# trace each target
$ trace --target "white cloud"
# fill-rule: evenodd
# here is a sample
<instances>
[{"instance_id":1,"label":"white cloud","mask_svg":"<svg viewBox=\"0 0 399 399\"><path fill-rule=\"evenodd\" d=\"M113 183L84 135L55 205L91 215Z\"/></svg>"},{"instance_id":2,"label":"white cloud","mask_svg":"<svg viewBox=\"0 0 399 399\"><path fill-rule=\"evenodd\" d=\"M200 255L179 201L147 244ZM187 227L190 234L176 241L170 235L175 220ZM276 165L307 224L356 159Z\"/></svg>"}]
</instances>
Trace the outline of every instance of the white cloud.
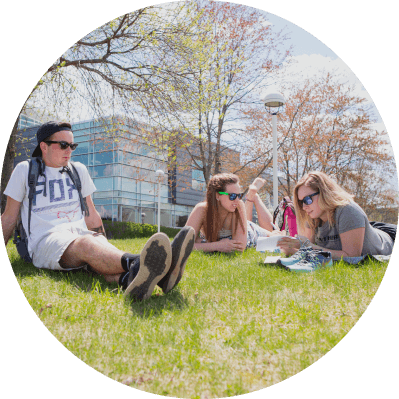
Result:
<instances>
[{"instance_id":1,"label":"white cloud","mask_svg":"<svg viewBox=\"0 0 399 399\"><path fill-rule=\"evenodd\" d=\"M354 94L359 96L365 98L368 104L375 107L372 99L366 89L353 71L339 58L334 59L318 54L307 55L306 53L298 56L291 57L289 62L279 71L274 80L273 85L275 87L279 87L285 82L297 82L299 84L308 78L330 72L337 76L342 83L345 83L356 88ZM376 117L379 118L379 113L376 111ZM282 93L287 97L290 93ZM382 122L380 119L378 122Z\"/></svg>"},{"instance_id":2,"label":"white cloud","mask_svg":"<svg viewBox=\"0 0 399 399\"><path fill-rule=\"evenodd\" d=\"M280 73L280 77L281 81L290 80L303 80L316 75L320 75L321 71L330 72L341 76L343 81L362 87L361 83L356 76L351 70L340 58L332 59L329 57L323 56L319 54L314 54L310 55L304 54L303 55L295 56L290 58L290 63L287 63Z\"/></svg>"},{"instance_id":3,"label":"white cloud","mask_svg":"<svg viewBox=\"0 0 399 399\"><path fill-rule=\"evenodd\" d=\"M382 122L376 122L378 123L371 124L371 128L376 130L380 133L385 130L386 132L386 128L384 123Z\"/></svg>"}]
</instances>

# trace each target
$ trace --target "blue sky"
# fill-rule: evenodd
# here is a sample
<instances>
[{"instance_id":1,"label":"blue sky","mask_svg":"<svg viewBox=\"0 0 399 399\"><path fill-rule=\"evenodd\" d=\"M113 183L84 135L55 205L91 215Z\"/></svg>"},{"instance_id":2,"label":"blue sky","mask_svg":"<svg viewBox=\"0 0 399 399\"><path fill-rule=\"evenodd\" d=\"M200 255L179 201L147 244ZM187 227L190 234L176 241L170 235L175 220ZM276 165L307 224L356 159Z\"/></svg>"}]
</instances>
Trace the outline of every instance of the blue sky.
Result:
<instances>
[{"instance_id":1,"label":"blue sky","mask_svg":"<svg viewBox=\"0 0 399 399\"><path fill-rule=\"evenodd\" d=\"M296 56L305 54L309 55L314 54L318 54L332 59L336 59L337 55L333 51L314 36L308 32L297 25L289 21L274 14L269 13L269 19L272 24L279 30L287 27L287 30L291 32L290 36L291 38L291 42L296 45L293 51L293 55Z\"/></svg>"}]
</instances>

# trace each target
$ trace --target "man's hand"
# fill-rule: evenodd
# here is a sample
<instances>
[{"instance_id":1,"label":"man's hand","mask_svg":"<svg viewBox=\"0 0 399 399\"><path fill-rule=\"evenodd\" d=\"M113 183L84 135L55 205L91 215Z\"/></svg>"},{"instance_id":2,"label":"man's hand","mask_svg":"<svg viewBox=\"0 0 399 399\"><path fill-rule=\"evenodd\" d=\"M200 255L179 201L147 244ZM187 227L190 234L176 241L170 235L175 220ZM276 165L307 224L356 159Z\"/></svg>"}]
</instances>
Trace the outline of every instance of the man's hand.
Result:
<instances>
[{"instance_id":1,"label":"man's hand","mask_svg":"<svg viewBox=\"0 0 399 399\"><path fill-rule=\"evenodd\" d=\"M11 237L17 222L20 209L21 203L17 201L10 197L7 197L6 207L4 212L1 216L1 220L2 226L5 245L6 245Z\"/></svg>"},{"instance_id":2,"label":"man's hand","mask_svg":"<svg viewBox=\"0 0 399 399\"><path fill-rule=\"evenodd\" d=\"M86 209L85 212L85 221L88 229L95 232L99 234L103 234L106 237L105 231L100 214L98 212L95 207L92 199L90 195L84 198L84 200Z\"/></svg>"}]
</instances>

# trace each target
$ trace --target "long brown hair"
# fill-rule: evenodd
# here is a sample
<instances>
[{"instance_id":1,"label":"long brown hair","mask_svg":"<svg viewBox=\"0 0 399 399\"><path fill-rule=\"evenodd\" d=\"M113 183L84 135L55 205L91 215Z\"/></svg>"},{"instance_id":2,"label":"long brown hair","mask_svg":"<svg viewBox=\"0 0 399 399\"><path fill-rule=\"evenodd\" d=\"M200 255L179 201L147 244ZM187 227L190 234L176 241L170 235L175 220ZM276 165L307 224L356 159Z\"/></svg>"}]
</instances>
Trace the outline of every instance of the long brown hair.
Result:
<instances>
[{"instance_id":1,"label":"long brown hair","mask_svg":"<svg viewBox=\"0 0 399 399\"><path fill-rule=\"evenodd\" d=\"M352 201L354 196L347 192L325 173L317 171L312 171L303 176L294 188L294 204L299 227L303 230L306 224L307 223L312 231L314 232L319 223L319 219L313 219L308 216L299 202L298 195L298 191L301 186L308 186L316 192L319 192L318 204L321 210L327 212L327 216L330 226L335 225L334 214L335 210L338 206L342 206L346 205Z\"/></svg>"},{"instance_id":2,"label":"long brown hair","mask_svg":"<svg viewBox=\"0 0 399 399\"><path fill-rule=\"evenodd\" d=\"M220 211L220 205L216 198L216 193L220 191L225 191L227 185L232 184L239 184L239 177L230 173L221 173L213 176L210 180L207 187L206 201L207 205L206 210L206 215L204 228L205 236L208 242L214 242L218 240L218 235L221 228L220 220L217 216ZM234 212L236 219L235 226L233 226L233 235L236 230L238 225L239 220L241 225L244 230L245 230L243 221L237 207Z\"/></svg>"}]
</instances>

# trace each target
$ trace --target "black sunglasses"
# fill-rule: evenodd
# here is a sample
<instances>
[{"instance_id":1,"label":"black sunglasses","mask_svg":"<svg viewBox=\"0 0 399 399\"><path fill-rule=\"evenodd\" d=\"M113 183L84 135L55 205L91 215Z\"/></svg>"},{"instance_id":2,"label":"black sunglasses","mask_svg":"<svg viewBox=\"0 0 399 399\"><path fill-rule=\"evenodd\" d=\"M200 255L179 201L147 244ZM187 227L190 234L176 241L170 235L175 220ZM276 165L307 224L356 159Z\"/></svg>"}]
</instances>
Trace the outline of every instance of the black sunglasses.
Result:
<instances>
[{"instance_id":1,"label":"black sunglasses","mask_svg":"<svg viewBox=\"0 0 399 399\"><path fill-rule=\"evenodd\" d=\"M66 150L69 146L73 152L77 147L78 145L78 143L69 143L65 141L44 141L45 143L49 145L54 143L58 143L60 146L61 150Z\"/></svg>"},{"instance_id":2,"label":"black sunglasses","mask_svg":"<svg viewBox=\"0 0 399 399\"><path fill-rule=\"evenodd\" d=\"M233 201L238 197L241 201L242 197L243 199L244 193L240 193L238 194L234 193L218 192L219 194L224 195L228 195L230 200Z\"/></svg>"},{"instance_id":3,"label":"black sunglasses","mask_svg":"<svg viewBox=\"0 0 399 399\"><path fill-rule=\"evenodd\" d=\"M312 197L317 195L320 193L318 192L311 194L307 196L306 196L301 200L298 199L299 204L302 206L304 202L305 205L309 205L313 203Z\"/></svg>"}]
</instances>

